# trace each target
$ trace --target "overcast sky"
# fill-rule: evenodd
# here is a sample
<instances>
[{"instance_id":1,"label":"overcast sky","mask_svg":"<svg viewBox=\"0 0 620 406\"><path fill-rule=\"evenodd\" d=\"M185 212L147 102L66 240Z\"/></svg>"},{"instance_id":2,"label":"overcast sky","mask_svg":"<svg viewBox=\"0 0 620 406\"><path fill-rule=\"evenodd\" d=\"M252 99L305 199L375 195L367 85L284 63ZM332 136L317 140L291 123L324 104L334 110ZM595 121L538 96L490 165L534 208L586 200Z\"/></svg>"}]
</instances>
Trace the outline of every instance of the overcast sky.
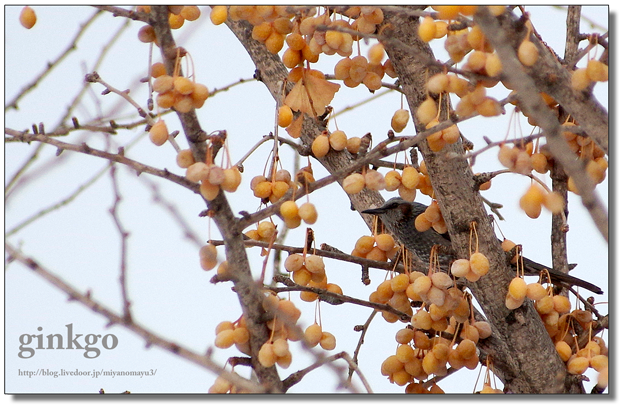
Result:
<instances>
[{"instance_id":1,"label":"overcast sky","mask_svg":"<svg viewBox=\"0 0 620 406\"><path fill-rule=\"evenodd\" d=\"M19 264L9 264L5 278L5 391L13 393L96 393L103 387L107 393L206 393L216 375L157 348L146 349L143 340L119 326L106 327L106 320L76 303L67 302L67 296ZM230 284L212 285L208 280L214 275L200 270L196 245L187 239L167 209L153 201L153 183L162 197L175 206L201 241L219 237L216 227L197 214L205 208L203 202L186 189L119 167L117 171L122 198L119 209L123 225L131 233L128 239L129 293L136 322L187 348L200 353L213 346L214 328L222 320L237 320L241 310ZM13 234L6 240L84 293L90 289L94 298L116 311L121 311L118 279L120 238L109 213L113 200L111 176L107 173L72 203ZM66 48L80 25L96 12L90 7L34 7L38 16L37 26L27 31L17 22L21 7L7 6L5 10L5 100L10 100ZM98 55L125 21L104 13L87 29L76 48L48 78L5 115L5 126L19 131L41 122L52 130L81 87L84 75L92 70ZM58 158L54 147L45 147L28 183L16 189L5 205L5 230L10 230L40 210L67 197L106 166L105 160L64 151ZM261 83L251 81L210 98L197 114L205 131L227 129L231 158L236 161L263 136L273 131L274 101ZM241 45L225 26L212 26L205 7L202 17L175 32L176 41L191 53L197 80L212 89L253 77L254 67ZM518 199L530 183L524 176L508 175L494 181L493 187L482 196L504 205L501 231L509 238L524 245L524 254L537 262L551 264L549 237L550 216L545 212L538 220L531 220L518 209ZM606 292L596 301L608 301L608 248L575 195L569 196L569 261L580 265L571 273L603 287ZM348 199L336 185L314 192L309 198L319 208L319 222L313 226L317 244L327 243L349 253L358 237L370 233L358 215L348 210ZM119 89L132 88L131 95L145 106L146 85L138 83L148 67L149 46L136 40L141 23L131 22L97 70L104 80ZM114 334L119 346L88 360L80 350L38 350L29 360L18 357L21 334L66 334L69 323L75 334ZM379 374L380 363L397 349L393 334L405 324L387 324L378 316L371 326L360 354L360 365L376 393L402 393L404 389L390 383ZM353 137L370 132L379 140L387 133L392 112L400 107L400 97L394 92L337 117L338 127ZM353 353L359 336L351 329L367 320L370 311L347 304L339 306L320 305L323 328L338 337L337 351ZM175 163L175 151L168 145L157 148L139 127L111 137L114 145L126 145L138 137L143 137L126 154L133 159L183 175ZM82 104L73 114L83 123L113 110L119 124L132 121L133 110L114 95L101 96L102 86L91 84ZM371 271L372 285L361 285L359 268L326 260L329 281L339 284L347 294L365 299L385 276L384 271ZM534 24L547 44L563 55L565 12L552 7L529 7ZM259 205L248 186L251 177L261 172L271 146L265 145L245 163L242 187L229 198L235 212L257 210ZM520 135L508 129L508 115L463 123L459 128L477 146L483 145L483 136L498 140L508 134ZM156 371L155 375L141 378L52 376L27 377L26 371ZM292 388L291 393L338 392L332 371L323 367ZM5 181L11 178L36 145L5 145ZM477 372L466 374L457 373L440 384L446 391L472 393ZM366 90L342 87L332 104L337 112L370 95ZM68 137L67 142L87 142L92 147L105 148L104 136L77 132ZM607 7L584 7L582 15L607 28ZM305 327L314 321L315 303L300 302L297 295L291 295L303 313L300 323ZM499 168L495 152L490 152L477 159L475 173ZM281 372L282 377L308 365L311 359L295 346L293 366ZM289 233L288 245L302 246L304 226ZM254 273L259 274L263 260L258 249L249 249ZM596 86L597 99L607 107L607 82ZM223 364L236 350L216 350L213 357ZM293 156L283 148L283 167L293 172ZM608 179L596 188L602 201L608 202ZM181 130L177 119L169 114L166 119L169 130ZM313 161L317 180L327 174ZM318 65L330 69L337 57L333 57ZM582 32L602 32L583 23ZM522 118L523 135L528 135L531 129ZM411 123L403 133L414 135ZM419 195L418 200L428 204L428 197ZM438 50L437 57L445 60L445 52ZM607 314L607 306L599 305L601 313ZM239 368L235 370L246 377L247 370ZM498 91L498 99L508 94Z\"/></svg>"}]
</instances>

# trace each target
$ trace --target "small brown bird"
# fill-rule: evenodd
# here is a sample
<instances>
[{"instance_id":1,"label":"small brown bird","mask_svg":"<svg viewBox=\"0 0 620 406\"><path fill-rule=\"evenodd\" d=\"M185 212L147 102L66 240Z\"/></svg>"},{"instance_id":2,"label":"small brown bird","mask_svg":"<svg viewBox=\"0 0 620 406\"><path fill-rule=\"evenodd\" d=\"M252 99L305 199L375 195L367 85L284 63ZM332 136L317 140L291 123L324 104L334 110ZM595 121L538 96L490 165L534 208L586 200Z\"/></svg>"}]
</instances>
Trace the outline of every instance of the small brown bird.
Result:
<instances>
[{"instance_id":1,"label":"small brown bird","mask_svg":"<svg viewBox=\"0 0 620 406\"><path fill-rule=\"evenodd\" d=\"M409 202L399 198L392 198L379 208L366 210L361 213L378 215L384 225L393 236L409 250L416 254L424 263L429 263L431 248L436 245L451 248L451 242L448 234L440 234L432 228L423 232L417 230L414 223L417 216L421 214L426 210L427 206L417 202ZM597 294L604 293L599 287L586 281L555 270L524 257L525 274L538 276L542 270L548 269L552 283L561 285L578 286ZM439 261L442 268L448 269L449 264L456 259L453 255L445 252L450 250L442 250L439 254Z\"/></svg>"}]
</instances>

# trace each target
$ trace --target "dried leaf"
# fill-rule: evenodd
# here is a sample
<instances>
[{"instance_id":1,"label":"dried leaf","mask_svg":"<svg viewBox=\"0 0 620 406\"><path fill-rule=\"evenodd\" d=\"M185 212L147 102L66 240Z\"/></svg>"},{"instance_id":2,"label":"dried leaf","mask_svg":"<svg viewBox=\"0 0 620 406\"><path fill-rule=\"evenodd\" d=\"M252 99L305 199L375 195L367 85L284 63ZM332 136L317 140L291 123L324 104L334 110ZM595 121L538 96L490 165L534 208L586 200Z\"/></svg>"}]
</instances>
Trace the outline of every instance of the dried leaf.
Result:
<instances>
[{"instance_id":1,"label":"dried leaf","mask_svg":"<svg viewBox=\"0 0 620 406\"><path fill-rule=\"evenodd\" d=\"M325 111L326 106L330 104L334 97L336 92L339 90L340 86L339 84L332 83L324 79L319 78L315 76L307 74L303 79L308 95L317 115L322 115Z\"/></svg>"},{"instance_id":2,"label":"dried leaf","mask_svg":"<svg viewBox=\"0 0 620 406\"><path fill-rule=\"evenodd\" d=\"M293 138L299 138L301 134L302 126L303 122L304 114L300 114L298 118L297 118L287 127L286 128L287 133Z\"/></svg>"},{"instance_id":3,"label":"dried leaf","mask_svg":"<svg viewBox=\"0 0 620 406\"><path fill-rule=\"evenodd\" d=\"M309 98L305 87L302 81L298 81L293 88L289 94L285 97L284 103L289 106L292 110L296 111L300 111L303 113L307 113L312 115L312 110Z\"/></svg>"},{"instance_id":4,"label":"dried leaf","mask_svg":"<svg viewBox=\"0 0 620 406\"><path fill-rule=\"evenodd\" d=\"M289 94L288 94L283 102L293 110L308 114L315 117L323 114L327 105L332 101L335 94L339 89L340 85L332 83L308 73L307 70L304 70L302 80L297 82Z\"/></svg>"}]
</instances>

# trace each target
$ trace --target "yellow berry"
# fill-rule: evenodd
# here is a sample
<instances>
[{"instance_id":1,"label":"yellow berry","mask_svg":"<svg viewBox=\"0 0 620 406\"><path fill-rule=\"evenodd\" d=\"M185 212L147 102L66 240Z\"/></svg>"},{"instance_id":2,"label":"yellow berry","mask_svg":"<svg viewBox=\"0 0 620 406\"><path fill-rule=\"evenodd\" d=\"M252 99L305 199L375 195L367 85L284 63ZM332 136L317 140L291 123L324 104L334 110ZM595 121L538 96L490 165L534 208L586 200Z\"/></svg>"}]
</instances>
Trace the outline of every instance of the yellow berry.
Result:
<instances>
[{"instance_id":1,"label":"yellow berry","mask_svg":"<svg viewBox=\"0 0 620 406\"><path fill-rule=\"evenodd\" d=\"M521 63L526 66L533 66L536 62L539 56L539 52L536 46L530 41L526 39L521 44L518 49L518 58Z\"/></svg>"},{"instance_id":2,"label":"yellow berry","mask_svg":"<svg viewBox=\"0 0 620 406\"><path fill-rule=\"evenodd\" d=\"M394 114L391 121L391 126L394 131L398 133L402 132L406 126L408 122L409 118L409 112L404 109L398 109Z\"/></svg>"},{"instance_id":3,"label":"yellow berry","mask_svg":"<svg viewBox=\"0 0 620 406\"><path fill-rule=\"evenodd\" d=\"M189 21L193 21L197 20L200 16L201 14L200 10L197 6L193 5L185 5L181 11L180 15L184 18Z\"/></svg>"},{"instance_id":4,"label":"yellow berry","mask_svg":"<svg viewBox=\"0 0 620 406\"><path fill-rule=\"evenodd\" d=\"M391 279L391 280L390 284L393 292L404 292L408 286L409 284L409 276L406 274L400 274Z\"/></svg>"},{"instance_id":5,"label":"yellow berry","mask_svg":"<svg viewBox=\"0 0 620 406\"><path fill-rule=\"evenodd\" d=\"M468 259L458 259L452 263L451 268L451 273L456 277L464 277L469 273L470 269L470 263Z\"/></svg>"},{"instance_id":6,"label":"yellow berry","mask_svg":"<svg viewBox=\"0 0 620 406\"><path fill-rule=\"evenodd\" d=\"M277 31L273 31L265 41L265 45L271 53L276 54L281 50L284 44L284 36Z\"/></svg>"},{"instance_id":7,"label":"yellow berry","mask_svg":"<svg viewBox=\"0 0 620 406\"><path fill-rule=\"evenodd\" d=\"M210 18L211 22L215 25L219 25L226 21L226 20L228 16L227 6L223 6L222 5L218 6L213 6L211 9Z\"/></svg>"},{"instance_id":8,"label":"yellow berry","mask_svg":"<svg viewBox=\"0 0 620 406\"><path fill-rule=\"evenodd\" d=\"M264 221L260 222L257 228L258 233L262 240L263 239L268 240L272 238L276 232L276 228L274 224L270 221Z\"/></svg>"},{"instance_id":9,"label":"yellow berry","mask_svg":"<svg viewBox=\"0 0 620 406\"><path fill-rule=\"evenodd\" d=\"M190 96L186 95L176 99L173 105L173 107L177 112L182 113L187 113L192 109L194 104L193 100Z\"/></svg>"},{"instance_id":10,"label":"yellow berry","mask_svg":"<svg viewBox=\"0 0 620 406\"><path fill-rule=\"evenodd\" d=\"M282 216L286 219L290 219L296 217L298 214L298 209L299 211L297 204L293 201L285 201L280 207L280 212Z\"/></svg>"},{"instance_id":11,"label":"yellow berry","mask_svg":"<svg viewBox=\"0 0 620 406\"><path fill-rule=\"evenodd\" d=\"M210 168L203 162L195 162L188 167L186 171L186 178L193 182L197 182L208 179Z\"/></svg>"},{"instance_id":12,"label":"yellow berry","mask_svg":"<svg viewBox=\"0 0 620 406\"><path fill-rule=\"evenodd\" d=\"M418 215L414 221L415 226L418 231L423 232L428 230L432 227L432 223L428 218L425 213L421 213L423 214Z\"/></svg>"},{"instance_id":13,"label":"yellow berry","mask_svg":"<svg viewBox=\"0 0 620 406\"><path fill-rule=\"evenodd\" d=\"M178 29L182 27L184 23L185 19L184 18L181 14L176 15L174 14L170 14L169 17L169 24L171 29Z\"/></svg>"},{"instance_id":14,"label":"yellow berry","mask_svg":"<svg viewBox=\"0 0 620 406\"><path fill-rule=\"evenodd\" d=\"M187 168L193 164L195 163L195 161L191 150L190 149L186 149L178 152L176 157L177 165L181 168Z\"/></svg>"},{"instance_id":15,"label":"yellow berry","mask_svg":"<svg viewBox=\"0 0 620 406\"><path fill-rule=\"evenodd\" d=\"M160 120L152 126L149 132L149 137L151 141L154 145L160 146L164 144L168 139L169 133L166 125L164 120Z\"/></svg>"},{"instance_id":16,"label":"yellow berry","mask_svg":"<svg viewBox=\"0 0 620 406\"><path fill-rule=\"evenodd\" d=\"M363 175L359 173L353 173L345 178L343 181L342 186L345 192L349 194L355 194L361 192L365 185L365 179Z\"/></svg>"},{"instance_id":17,"label":"yellow berry","mask_svg":"<svg viewBox=\"0 0 620 406\"><path fill-rule=\"evenodd\" d=\"M470 258L470 265L472 272L480 276L482 276L488 273L489 267L489 261L485 255L479 252L475 252L477 253L472 254Z\"/></svg>"},{"instance_id":18,"label":"yellow berry","mask_svg":"<svg viewBox=\"0 0 620 406\"><path fill-rule=\"evenodd\" d=\"M368 59L369 63L374 64L376 65L381 63L385 55L384 47L381 43L377 43L370 47L368 51Z\"/></svg>"},{"instance_id":19,"label":"yellow berry","mask_svg":"<svg viewBox=\"0 0 620 406\"><path fill-rule=\"evenodd\" d=\"M200 192L203 197L207 200L210 201L216 198L220 191L220 186L218 185L214 185L210 183L207 181L203 181L200 186Z\"/></svg>"},{"instance_id":20,"label":"yellow berry","mask_svg":"<svg viewBox=\"0 0 620 406\"><path fill-rule=\"evenodd\" d=\"M425 125L431 122L436 117L438 112L436 103L433 99L429 97L425 101L421 103L416 112L416 116L417 116L421 123Z\"/></svg>"},{"instance_id":21,"label":"yellow berry","mask_svg":"<svg viewBox=\"0 0 620 406\"><path fill-rule=\"evenodd\" d=\"M387 172L384 177L385 181L385 190L389 191L393 191L398 189L398 188L401 184L401 176L399 172L395 170L390 170L392 171Z\"/></svg>"},{"instance_id":22,"label":"yellow berry","mask_svg":"<svg viewBox=\"0 0 620 406\"><path fill-rule=\"evenodd\" d=\"M568 361L568 360L572 354L572 350L569 344L564 341L557 341L555 345L556 350L558 353L560 357L564 362Z\"/></svg>"},{"instance_id":23,"label":"yellow berry","mask_svg":"<svg viewBox=\"0 0 620 406\"><path fill-rule=\"evenodd\" d=\"M307 202L300 206L298 210L298 214L306 224L314 224L318 218L318 214L314 204Z\"/></svg>"},{"instance_id":24,"label":"yellow berry","mask_svg":"<svg viewBox=\"0 0 620 406\"><path fill-rule=\"evenodd\" d=\"M518 300L522 299L526 296L527 290L527 284L522 278L516 277L512 279L512 280L509 286L509 294L514 298Z\"/></svg>"},{"instance_id":25,"label":"yellow berry","mask_svg":"<svg viewBox=\"0 0 620 406\"><path fill-rule=\"evenodd\" d=\"M255 196L262 199L267 198L271 195L272 189L272 183L268 181L264 181L259 183L253 188L253 192Z\"/></svg>"},{"instance_id":26,"label":"yellow berry","mask_svg":"<svg viewBox=\"0 0 620 406\"><path fill-rule=\"evenodd\" d=\"M329 139L327 135L322 134L317 136L313 142L311 148L313 153L316 158L321 158L328 154L330 148Z\"/></svg>"},{"instance_id":27,"label":"yellow berry","mask_svg":"<svg viewBox=\"0 0 620 406\"><path fill-rule=\"evenodd\" d=\"M602 82L606 82L608 79L608 65L594 59L589 61L586 68L586 72L589 79L593 81Z\"/></svg>"},{"instance_id":28,"label":"yellow berry","mask_svg":"<svg viewBox=\"0 0 620 406\"><path fill-rule=\"evenodd\" d=\"M419 25L418 30L418 34L423 42L428 42L435 38L436 30L436 25L434 20L431 16L426 16Z\"/></svg>"},{"instance_id":29,"label":"yellow berry","mask_svg":"<svg viewBox=\"0 0 620 406\"><path fill-rule=\"evenodd\" d=\"M457 17L460 11L461 6L455 5L434 5L430 7L439 13L439 18L445 20L449 20L453 19Z\"/></svg>"},{"instance_id":30,"label":"yellow berry","mask_svg":"<svg viewBox=\"0 0 620 406\"><path fill-rule=\"evenodd\" d=\"M512 295L508 294L507 293L505 301L505 304L508 309L512 310L516 309L522 305L524 301L524 298L520 299L515 299Z\"/></svg>"},{"instance_id":31,"label":"yellow berry","mask_svg":"<svg viewBox=\"0 0 620 406\"><path fill-rule=\"evenodd\" d=\"M573 71L571 78L571 87L575 90L581 91L586 89L590 85L591 81L587 73L587 68L580 68Z\"/></svg>"},{"instance_id":32,"label":"yellow berry","mask_svg":"<svg viewBox=\"0 0 620 406\"><path fill-rule=\"evenodd\" d=\"M326 350L333 350L336 346L336 339L334 335L328 332L323 332L320 340L319 343L322 348Z\"/></svg>"},{"instance_id":33,"label":"yellow berry","mask_svg":"<svg viewBox=\"0 0 620 406\"><path fill-rule=\"evenodd\" d=\"M443 92L447 90L450 80L449 76L445 73L441 73L433 76L428 80L426 84L427 90L433 93L438 94Z\"/></svg>"},{"instance_id":34,"label":"yellow berry","mask_svg":"<svg viewBox=\"0 0 620 406\"><path fill-rule=\"evenodd\" d=\"M277 360L277 357L274 352L273 345L272 343L267 342L262 345L259 351L258 358L261 365L268 368L268 367L274 366Z\"/></svg>"},{"instance_id":35,"label":"yellow berry","mask_svg":"<svg viewBox=\"0 0 620 406\"><path fill-rule=\"evenodd\" d=\"M555 295L554 297L553 295L554 310L558 312L560 314L568 313L570 311L571 305L569 299L565 296L559 295Z\"/></svg>"},{"instance_id":36,"label":"yellow berry","mask_svg":"<svg viewBox=\"0 0 620 406\"><path fill-rule=\"evenodd\" d=\"M521 198L519 202L520 206L530 218L537 218L540 214L541 210L541 206L544 201L545 197L545 192L538 186L533 183L526 192Z\"/></svg>"},{"instance_id":37,"label":"yellow berry","mask_svg":"<svg viewBox=\"0 0 620 406\"><path fill-rule=\"evenodd\" d=\"M238 168L236 166L229 168L224 170L224 180L220 185L222 189L228 192L232 192L236 191L241 182L241 174Z\"/></svg>"},{"instance_id":38,"label":"yellow berry","mask_svg":"<svg viewBox=\"0 0 620 406\"><path fill-rule=\"evenodd\" d=\"M540 283L534 282L536 283L531 283L527 285L526 294L527 297L532 300L539 300L546 296L547 296L547 291Z\"/></svg>"},{"instance_id":39,"label":"yellow berry","mask_svg":"<svg viewBox=\"0 0 620 406\"><path fill-rule=\"evenodd\" d=\"M402 185L410 189L415 189L419 185L420 179L420 175L416 168L412 166L406 166L403 170L401 177L401 181Z\"/></svg>"},{"instance_id":40,"label":"yellow berry","mask_svg":"<svg viewBox=\"0 0 620 406\"><path fill-rule=\"evenodd\" d=\"M502 107L496 99L490 97L486 97L481 103L476 106L476 110L481 116L488 117L497 116L502 113Z\"/></svg>"},{"instance_id":41,"label":"yellow berry","mask_svg":"<svg viewBox=\"0 0 620 406\"><path fill-rule=\"evenodd\" d=\"M330 147L336 151L341 151L347 147L347 137L344 131L340 130L336 130L329 135L329 141Z\"/></svg>"},{"instance_id":42,"label":"yellow berry","mask_svg":"<svg viewBox=\"0 0 620 406\"><path fill-rule=\"evenodd\" d=\"M31 7L27 6L25 6L21 11L19 18L21 25L27 29L31 29L35 24L37 20L37 18L35 12Z\"/></svg>"},{"instance_id":43,"label":"yellow berry","mask_svg":"<svg viewBox=\"0 0 620 406\"><path fill-rule=\"evenodd\" d=\"M216 334L216 338L215 339L214 344L217 348L221 348L223 349L231 347L234 343L234 331L232 330L224 330Z\"/></svg>"},{"instance_id":44,"label":"yellow berry","mask_svg":"<svg viewBox=\"0 0 620 406\"><path fill-rule=\"evenodd\" d=\"M375 170L368 170L364 177L365 181L365 185L368 189L377 191L385 189L385 180L382 174Z\"/></svg>"},{"instance_id":45,"label":"yellow berry","mask_svg":"<svg viewBox=\"0 0 620 406\"><path fill-rule=\"evenodd\" d=\"M487 55L485 66L485 70L488 76L493 77L498 76L502 71L502 65L498 55L495 53Z\"/></svg>"},{"instance_id":46,"label":"yellow berry","mask_svg":"<svg viewBox=\"0 0 620 406\"><path fill-rule=\"evenodd\" d=\"M198 108L202 107L202 104L198 105L196 105L202 102L203 104L209 96L209 91L207 87L205 85L197 83L193 83L193 90L191 94L191 96L194 102L194 108Z\"/></svg>"},{"instance_id":47,"label":"yellow berry","mask_svg":"<svg viewBox=\"0 0 620 406\"><path fill-rule=\"evenodd\" d=\"M189 79L185 77L179 76L175 78L174 79L174 89L179 93L185 95L191 94L194 90L194 83Z\"/></svg>"},{"instance_id":48,"label":"yellow berry","mask_svg":"<svg viewBox=\"0 0 620 406\"><path fill-rule=\"evenodd\" d=\"M589 366L589 360L585 357L574 357L567 362L567 369L570 374L579 375L583 374Z\"/></svg>"},{"instance_id":49,"label":"yellow berry","mask_svg":"<svg viewBox=\"0 0 620 406\"><path fill-rule=\"evenodd\" d=\"M287 127L292 123L293 119L293 113L290 107L286 105L283 105L279 107L278 112L278 125L281 127Z\"/></svg>"},{"instance_id":50,"label":"yellow berry","mask_svg":"<svg viewBox=\"0 0 620 406\"><path fill-rule=\"evenodd\" d=\"M307 342L310 347L314 347L318 345L323 335L323 332L321 326L315 323L315 324L309 326L305 331L304 335Z\"/></svg>"}]
</instances>

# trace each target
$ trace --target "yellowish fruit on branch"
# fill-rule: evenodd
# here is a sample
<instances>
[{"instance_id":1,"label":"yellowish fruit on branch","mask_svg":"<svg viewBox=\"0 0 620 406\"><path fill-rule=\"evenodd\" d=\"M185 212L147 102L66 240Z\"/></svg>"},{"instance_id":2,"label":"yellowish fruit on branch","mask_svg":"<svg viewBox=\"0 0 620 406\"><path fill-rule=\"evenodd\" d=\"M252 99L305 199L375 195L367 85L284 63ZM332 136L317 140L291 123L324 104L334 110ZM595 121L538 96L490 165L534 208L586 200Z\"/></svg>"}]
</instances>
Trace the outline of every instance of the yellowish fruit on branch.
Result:
<instances>
[{"instance_id":1,"label":"yellowish fruit on branch","mask_svg":"<svg viewBox=\"0 0 620 406\"><path fill-rule=\"evenodd\" d=\"M347 194L356 194L360 192L365 186L365 179L363 175L359 173L353 173L345 178L343 181L342 187Z\"/></svg>"},{"instance_id":2,"label":"yellowish fruit on branch","mask_svg":"<svg viewBox=\"0 0 620 406\"><path fill-rule=\"evenodd\" d=\"M418 34L423 42L428 42L435 38L436 30L436 25L434 20L431 16L426 16L419 25L418 30Z\"/></svg>"},{"instance_id":3,"label":"yellowish fruit on branch","mask_svg":"<svg viewBox=\"0 0 620 406\"><path fill-rule=\"evenodd\" d=\"M228 13L227 6L213 6L211 9L210 18L211 22L215 25L219 25L225 22L228 16Z\"/></svg>"},{"instance_id":4,"label":"yellowish fruit on branch","mask_svg":"<svg viewBox=\"0 0 620 406\"><path fill-rule=\"evenodd\" d=\"M587 68L581 68L574 70L571 76L571 86L574 90L581 91L586 89L590 84L592 82L587 73Z\"/></svg>"},{"instance_id":5,"label":"yellowish fruit on branch","mask_svg":"<svg viewBox=\"0 0 620 406\"><path fill-rule=\"evenodd\" d=\"M241 174L237 166L233 166L235 167L228 168L224 170L224 179L220 186L223 190L229 192L235 192L240 184L241 182Z\"/></svg>"},{"instance_id":6,"label":"yellowish fruit on branch","mask_svg":"<svg viewBox=\"0 0 620 406\"><path fill-rule=\"evenodd\" d=\"M318 214L314 204L309 202L305 202L299 207L298 214L306 224L314 224L318 218Z\"/></svg>"},{"instance_id":7,"label":"yellowish fruit on branch","mask_svg":"<svg viewBox=\"0 0 620 406\"><path fill-rule=\"evenodd\" d=\"M211 201L216 198L220 191L220 186L218 185L214 185L210 183L207 181L202 181L200 187L200 192L201 194L206 200Z\"/></svg>"},{"instance_id":8,"label":"yellowish fruit on branch","mask_svg":"<svg viewBox=\"0 0 620 406\"><path fill-rule=\"evenodd\" d=\"M330 146L329 142L329 138L326 134L322 134L317 136L313 142L311 148L313 153L316 158L321 158L325 156L329 152Z\"/></svg>"},{"instance_id":9,"label":"yellowish fruit on branch","mask_svg":"<svg viewBox=\"0 0 620 406\"><path fill-rule=\"evenodd\" d=\"M606 82L608 79L608 66L600 61L592 59L588 63L586 69L587 76L593 81L600 82Z\"/></svg>"},{"instance_id":10,"label":"yellowish fruit on branch","mask_svg":"<svg viewBox=\"0 0 620 406\"><path fill-rule=\"evenodd\" d=\"M527 289L527 284L522 278L516 277L512 279L512 280L509 286L509 293L514 299L520 300L526 297Z\"/></svg>"},{"instance_id":11,"label":"yellowish fruit on branch","mask_svg":"<svg viewBox=\"0 0 620 406\"><path fill-rule=\"evenodd\" d=\"M160 146L164 144L168 139L169 133L166 125L164 120L160 120L152 126L149 132L149 137L151 141L154 145Z\"/></svg>"},{"instance_id":12,"label":"yellowish fruit on branch","mask_svg":"<svg viewBox=\"0 0 620 406\"><path fill-rule=\"evenodd\" d=\"M451 268L451 272L453 276L458 277L465 277L468 273L470 270L470 261L467 259L457 259L452 263Z\"/></svg>"},{"instance_id":13,"label":"yellowish fruit on branch","mask_svg":"<svg viewBox=\"0 0 620 406\"><path fill-rule=\"evenodd\" d=\"M25 6L21 11L19 18L21 25L27 29L31 29L36 23L37 19L35 11L30 7L29 6Z\"/></svg>"},{"instance_id":14,"label":"yellowish fruit on branch","mask_svg":"<svg viewBox=\"0 0 620 406\"><path fill-rule=\"evenodd\" d=\"M408 122L409 118L409 112L404 109L398 109L394 114L391 120L391 126L394 131L398 133L402 132L406 126Z\"/></svg>"},{"instance_id":15,"label":"yellowish fruit on branch","mask_svg":"<svg viewBox=\"0 0 620 406\"><path fill-rule=\"evenodd\" d=\"M520 206L525 213L531 218L537 218L540 214L542 205L544 202L546 193L538 185L532 184L521 198L519 202Z\"/></svg>"},{"instance_id":16,"label":"yellowish fruit on branch","mask_svg":"<svg viewBox=\"0 0 620 406\"><path fill-rule=\"evenodd\" d=\"M470 266L472 271L479 276L482 276L488 273L489 269L489 261L485 255L479 252L475 252L477 253L472 254L470 258Z\"/></svg>"},{"instance_id":17,"label":"yellowish fruit on branch","mask_svg":"<svg viewBox=\"0 0 620 406\"><path fill-rule=\"evenodd\" d=\"M292 123L293 119L293 113L291 109L288 105L283 105L279 107L278 112L278 125L281 127L287 127Z\"/></svg>"},{"instance_id":18,"label":"yellowish fruit on branch","mask_svg":"<svg viewBox=\"0 0 620 406\"><path fill-rule=\"evenodd\" d=\"M517 55L520 62L524 65L529 67L534 65L538 59L539 55L539 52L535 44L530 41L526 39L521 44L518 49Z\"/></svg>"},{"instance_id":19,"label":"yellowish fruit on branch","mask_svg":"<svg viewBox=\"0 0 620 406\"><path fill-rule=\"evenodd\" d=\"M309 326L305 331L304 336L310 348L314 347L318 345L323 335L323 332L321 326L315 323L315 324Z\"/></svg>"},{"instance_id":20,"label":"yellowish fruit on branch","mask_svg":"<svg viewBox=\"0 0 620 406\"><path fill-rule=\"evenodd\" d=\"M213 269L217 264L217 250L215 246L211 244L207 244L200 248L199 253L200 264L202 268L206 271Z\"/></svg>"},{"instance_id":21,"label":"yellowish fruit on branch","mask_svg":"<svg viewBox=\"0 0 620 406\"><path fill-rule=\"evenodd\" d=\"M425 101L421 103L416 112L416 115L422 124L426 125L436 118L438 113L437 106L435 100L429 97Z\"/></svg>"}]
</instances>

